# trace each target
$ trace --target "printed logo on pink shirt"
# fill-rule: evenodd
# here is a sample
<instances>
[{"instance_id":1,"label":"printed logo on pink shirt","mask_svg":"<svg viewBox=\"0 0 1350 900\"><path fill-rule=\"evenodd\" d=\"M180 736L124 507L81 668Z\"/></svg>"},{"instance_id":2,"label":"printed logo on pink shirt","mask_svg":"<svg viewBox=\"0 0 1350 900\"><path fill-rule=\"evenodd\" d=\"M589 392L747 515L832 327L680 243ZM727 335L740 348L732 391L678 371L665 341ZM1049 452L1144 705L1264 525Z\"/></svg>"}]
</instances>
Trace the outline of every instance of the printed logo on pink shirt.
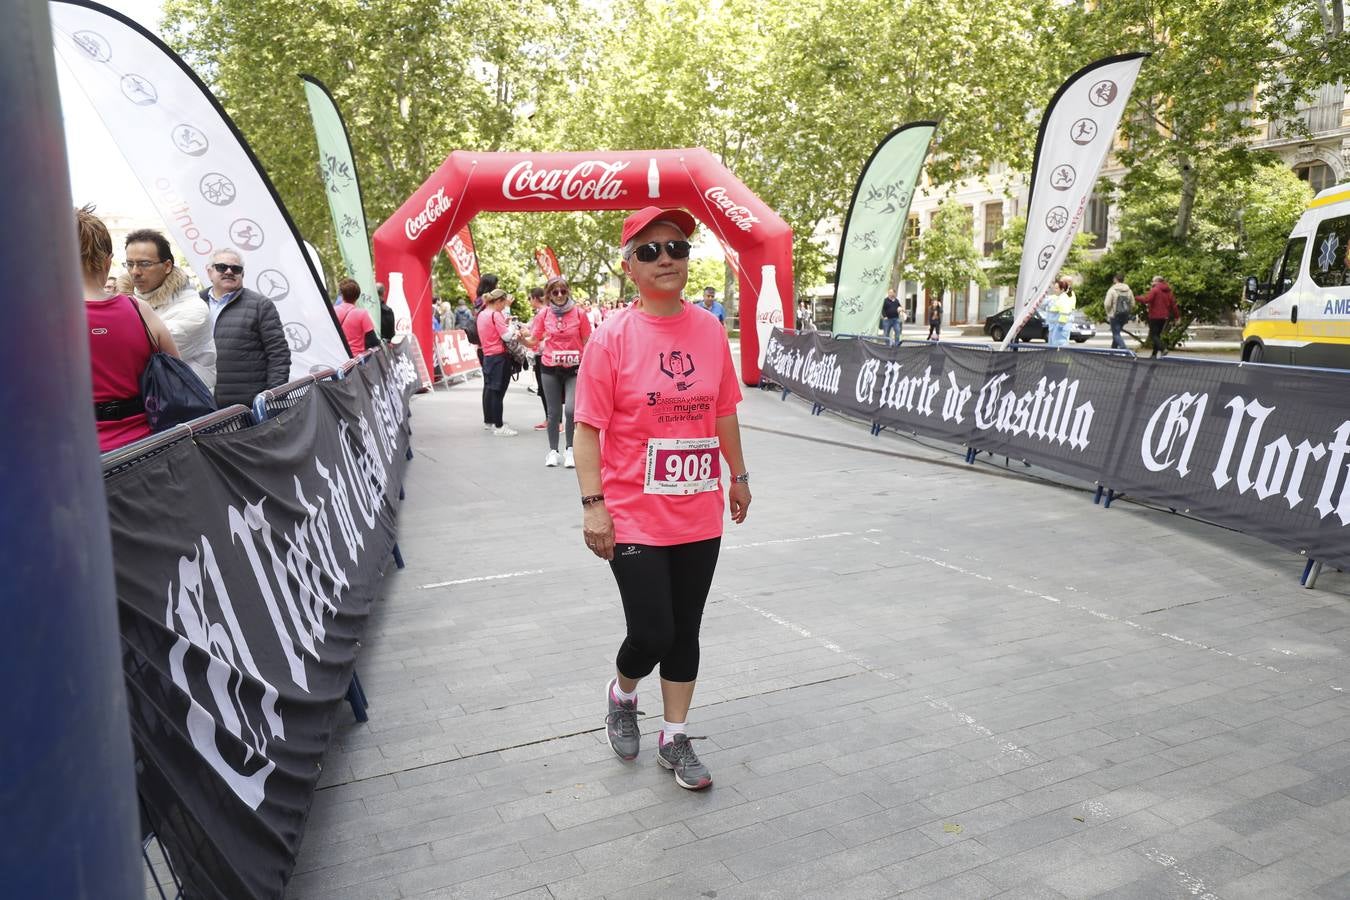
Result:
<instances>
[{"instance_id":1,"label":"printed logo on pink shirt","mask_svg":"<svg viewBox=\"0 0 1350 900\"><path fill-rule=\"evenodd\" d=\"M692 356L679 350L673 350L668 355L661 352L659 366L662 373L675 382L676 389L680 391L687 390L698 382L685 380L695 373L695 364Z\"/></svg>"},{"instance_id":2,"label":"printed logo on pink shirt","mask_svg":"<svg viewBox=\"0 0 1350 900\"><path fill-rule=\"evenodd\" d=\"M687 393L699 383L697 379L693 379L696 367L693 355L686 351L672 350L658 354L658 367L660 372L673 383L674 391L664 395L660 390L646 391L647 407L657 407L657 422L664 424L701 421L714 407L716 396L708 391L691 395Z\"/></svg>"}]
</instances>

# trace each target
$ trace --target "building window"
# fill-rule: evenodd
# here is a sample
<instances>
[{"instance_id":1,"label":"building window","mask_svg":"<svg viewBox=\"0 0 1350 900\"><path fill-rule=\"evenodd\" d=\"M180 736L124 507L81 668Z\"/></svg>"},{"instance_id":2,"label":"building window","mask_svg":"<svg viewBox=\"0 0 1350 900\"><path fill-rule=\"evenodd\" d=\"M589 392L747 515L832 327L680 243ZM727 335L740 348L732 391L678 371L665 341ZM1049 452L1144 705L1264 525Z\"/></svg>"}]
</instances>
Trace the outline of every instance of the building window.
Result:
<instances>
[{"instance_id":1,"label":"building window","mask_svg":"<svg viewBox=\"0 0 1350 900\"><path fill-rule=\"evenodd\" d=\"M913 241L918 239L921 233L920 221L918 215L909 215L907 225L907 241Z\"/></svg>"},{"instance_id":2,"label":"building window","mask_svg":"<svg viewBox=\"0 0 1350 900\"><path fill-rule=\"evenodd\" d=\"M1002 249L1003 243L1001 234L1004 222L1003 211L1003 205L1001 201L986 204L984 208L983 255L988 257Z\"/></svg>"},{"instance_id":3,"label":"building window","mask_svg":"<svg viewBox=\"0 0 1350 900\"><path fill-rule=\"evenodd\" d=\"M991 284L980 293L978 316L980 321L998 312L1000 308L1000 286Z\"/></svg>"},{"instance_id":4,"label":"building window","mask_svg":"<svg viewBox=\"0 0 1350 900\"><path fill-rule=\"evenodd\" d=\"M1304 137L1335 130L1342 126L1345 89L1340 82L1321 86L1311 98L1299 104L1293 114L1270 123L1268 133L1270 139L1287 139Z\"/></svg>"},{"instance_id":5,"label":"building window","mask_svg":"<svg viewBox=\"0 0 1350 900\"><path fill-rule=\"evenodd\" d=\"M1294 171L1302 181L1308 182L1314 193L1318 193L1336 184L1333 171L1327 164L1320 162L1312 162L1295 166Z\"/></svg>"},{"instance_id":6,"label":"building window","mask_svg":"<svg viewBox=\"0 0 1350 900\"><path fill-rule=\"evenodd\" d=\"M1109 204L1105 199L1094 193L1089 198L1083 222L1083 232L1091 234L1093 238L1089 246L1093 249L1104 249L1107 243Z\"/></svg>"},{"instance_id":7,"label":"building window","mask_svg":"<svg viewBox=\"0 0 1350 900\"><path fill-rule=\"evenodd\" d=\"M949 322L954 325L959 324L965 324L970 320L971 290L970 283L966 282L960 289L952 289L951 293L952 297L951 308L948 314Z\"/></svg>"}]
</instances>

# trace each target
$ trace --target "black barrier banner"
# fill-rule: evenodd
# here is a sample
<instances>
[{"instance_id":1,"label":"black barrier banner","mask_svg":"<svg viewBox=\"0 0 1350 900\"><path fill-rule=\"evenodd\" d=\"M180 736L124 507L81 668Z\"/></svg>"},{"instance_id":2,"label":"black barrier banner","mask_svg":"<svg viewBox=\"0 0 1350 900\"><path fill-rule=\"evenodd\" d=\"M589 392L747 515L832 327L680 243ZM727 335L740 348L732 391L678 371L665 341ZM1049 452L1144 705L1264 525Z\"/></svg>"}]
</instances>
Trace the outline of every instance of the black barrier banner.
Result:
<instances>
[{"instance_id":1,"label":"black barrier banner","mask_svg":"<svg viewBox=\"0 0 1350 900\"><path fill-rule=\"evenodd\" d=\"M105 481L112 534L125 671L141 799L191 898L280 898L290 877L337 708L349 685L366 616L395 541L398 496L406 464L408 400L418 380L406 346L375 353L341 381L318 381L297 405L254 427L236 433L197 436L115 474Z\"/></svg>"},{"instance_id":2,"label":"black barrier banner","mask_svg":"<svg viewBox=\"0 0 1350 900\"><path fill-rule=\"evenodd\" d=\"M1350 561L1350 373L1198 360L1143 360L1092 352L1041 349L1000 352L977 346L912 343L894 347L818 334L774 332L767 349L764 378L818 404L887 427L1007 455L1196 515L1337 566Z\"/></svg>"}]
</instances>

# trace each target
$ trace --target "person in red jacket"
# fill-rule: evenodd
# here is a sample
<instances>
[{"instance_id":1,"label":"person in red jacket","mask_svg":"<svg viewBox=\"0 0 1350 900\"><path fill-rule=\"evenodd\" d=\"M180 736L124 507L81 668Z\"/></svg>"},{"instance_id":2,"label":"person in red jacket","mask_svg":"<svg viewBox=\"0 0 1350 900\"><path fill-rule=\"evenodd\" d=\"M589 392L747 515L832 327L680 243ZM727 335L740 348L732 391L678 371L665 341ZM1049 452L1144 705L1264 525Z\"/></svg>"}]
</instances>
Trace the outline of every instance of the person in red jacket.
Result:
<instances>
[{"instance_id":1,"label":"person in red jacket","mask_svg":"<svg viewBox=\"0 0 1350 900\"><path fill-rule=\"evenodd\" d=\"M1166 350L1163 345L1162 333L1169 321L1179 318L1179 310L1170 285L1160 276L1154 276L1149 291L1137 300L1146 306L1149 328L1149 336L1153 349L1151 358L1157 358L1159 354L1166 355Z\"/></svg>"}]
</instances>

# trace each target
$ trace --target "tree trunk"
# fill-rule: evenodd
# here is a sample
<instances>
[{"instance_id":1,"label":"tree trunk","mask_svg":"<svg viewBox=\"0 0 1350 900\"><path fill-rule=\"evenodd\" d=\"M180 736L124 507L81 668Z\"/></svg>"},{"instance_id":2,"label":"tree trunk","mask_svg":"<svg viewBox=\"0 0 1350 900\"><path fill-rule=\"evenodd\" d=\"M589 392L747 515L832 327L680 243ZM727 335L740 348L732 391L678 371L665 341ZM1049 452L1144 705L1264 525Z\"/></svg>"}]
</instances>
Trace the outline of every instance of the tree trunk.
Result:
<instances>
[{"instance_id":1,"label":"tree trunk","mask_svg":"<svg viewBox=\"0 0 1350 900\"><path fill-rule=\"evenodd\" d=\"M1193 210L1197 195L1198 183L1198 171L1188 156L1184 153L1178 155L1178 164L1181 174L1181 187L1179 204L1176 220L1172 234L1173 239L1178 242L1183 242L1188 238Z\"/></svg>"},{"instance_id":2,"label":"tree trunk","mask_svg":"<svg viewBox=\"0 0 1350 900\"><path fill-rule=\"evenodd\" d=\"M1344 5L1343 0L1318 0L1317 5L1320 17L1322 21L1326 42L1329 43L1341 37L1344 31Z\"/></svg>"}]
</instances>

